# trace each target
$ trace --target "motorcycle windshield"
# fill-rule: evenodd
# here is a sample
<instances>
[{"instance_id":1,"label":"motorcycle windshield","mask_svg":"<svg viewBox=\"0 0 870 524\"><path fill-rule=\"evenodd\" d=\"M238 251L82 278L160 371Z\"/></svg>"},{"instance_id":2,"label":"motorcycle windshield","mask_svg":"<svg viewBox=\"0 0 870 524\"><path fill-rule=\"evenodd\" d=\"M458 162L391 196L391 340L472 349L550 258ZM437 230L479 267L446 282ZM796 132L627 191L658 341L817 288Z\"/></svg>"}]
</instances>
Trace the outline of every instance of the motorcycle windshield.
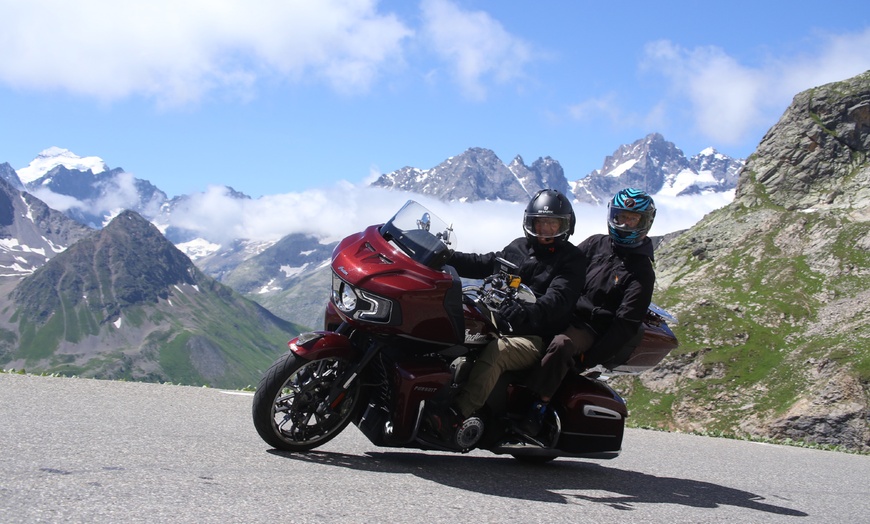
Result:
<instances>
[{"instance_id":1,"label":"motorcycle windshield","mask_svg":"<svg viewBox=\"0 0 870 524\"><path fill-rule=\"evenodd\" d=\"M380 227L379 231L384 238L395 245L412 259L433 269L441 269L449 257L451 252L456 250L457 240L451 226L446 223L425 207L415 201L409 200L389 221Z\"/></svg>"}]
</instances>

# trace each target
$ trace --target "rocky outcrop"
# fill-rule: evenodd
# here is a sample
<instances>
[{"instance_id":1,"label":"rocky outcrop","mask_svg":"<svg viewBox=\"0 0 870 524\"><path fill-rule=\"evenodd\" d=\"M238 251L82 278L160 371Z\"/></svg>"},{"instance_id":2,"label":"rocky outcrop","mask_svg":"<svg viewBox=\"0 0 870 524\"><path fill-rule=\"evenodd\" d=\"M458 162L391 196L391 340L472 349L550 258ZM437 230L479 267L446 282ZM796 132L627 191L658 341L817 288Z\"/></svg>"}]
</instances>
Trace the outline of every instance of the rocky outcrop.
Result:
<instances>
[{"instance_id":1,"label":"rocky outcrop","mask_svg":"<svg viewBox=\"0 0 870 524\"><path fill-rule=\"evenodd\" d=\"M0 169L0 280L4 281L0 286L7 284L14 285L20 279L32 273L49 259L89 234L92 230L78 223L61 213L50 208L42 201L30 194L19 190L15 184L20 185L14 171L4 173L4 167L9 164L1 164Z\"/></svg>"},{"instance_id":2,"label":"rocky outcrop","mask_svg":"<svg viewBox=\"0 0 870 524\"><path fill-rule=\"evenodd\" d=\"M650 397L647 406L633 406L641 419L666 428L798 440L870 452L870 250L870 76L870 71L849 80L818 87L799 94L777 124L770 129L740 174L734 203L710 214L684 234L663 241L656 254L657 287L655 300L678 316L681 347L662 364L662 368L625 382L630 397Z\"/></svg>"},{"instance_id":3,"label":"rocky outcrop","mask_svg":"<svg viewBox=\"0 0 870 524\"><path fill-rule=\"evenodd\" d=\"M870 170L866 169L870 144L870 71L851 79L814 88L797 95L779 122L763 138L754 155L748 160L745 170L748 175L738 180L735 203L753 206L768 200L789 210L814 209L821 207L851 210L859 213L858 219L870 219L864 213L870 209Z\"/></svg>"},{"instance_id":4,"label":"rocky outcrop","mask_svg":"<svg viewBox=\"0 0 870 524\"><path fill-rule=\"evenodd\" d=\"M491 150L480 148L470 148L461 154L450 158L433 168L426 170L408 167L383 175L371 184L373 186L413 192L433 196L446 201L461 201L500 200L523 202L538 190L542 188L541 181L545 179L552 184L552 172L554 168L560 173L562 186L567 186L560 165L552 166L550 162L539 161L531 166L525 166L519 157L508 167ZM529 176L534 170L544 167L544 172L530 178L538 178L538 182L529 184ZM519 170L519 176L511 170Z\"/></svg>"},{"instance_id":5,"label":"rocky outcrop","mask_svg":"<svg viewBox=\"0 0 870 524\"><path fill-rule=\"evenodd\" d=\"M652 194L674 195L701 194L711 192L724 192L734 189L739 171L744 166L744 161L731 158L708 148L688 159L674 143L668 141L659 133L652 133L634 143L621 145L613 154L606 157L603 166L573 183L573 194L578 202L596 204L606 203L616 192L626 187L640 188Z\"/></svg>"}]
</instances>

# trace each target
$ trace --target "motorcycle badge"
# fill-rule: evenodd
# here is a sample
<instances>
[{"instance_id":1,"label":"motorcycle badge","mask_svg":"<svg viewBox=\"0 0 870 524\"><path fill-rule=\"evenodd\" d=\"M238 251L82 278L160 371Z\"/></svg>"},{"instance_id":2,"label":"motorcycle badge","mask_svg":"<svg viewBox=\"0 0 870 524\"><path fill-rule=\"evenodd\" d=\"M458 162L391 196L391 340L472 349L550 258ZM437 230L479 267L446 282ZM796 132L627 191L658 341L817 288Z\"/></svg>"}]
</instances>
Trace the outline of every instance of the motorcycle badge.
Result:
<instances>
[{"instance_id":1,"label":"motorcycle badge","mask_svg":"<svg viewBox=\"0 0 870 524\"><path fill-rule=\"evenodd\" d=\"M487 340L486 335L482 333L472 333L469 329L465 329L465 343L469 343L473 344L482 343Z\"/></svg>"}]
</instances>

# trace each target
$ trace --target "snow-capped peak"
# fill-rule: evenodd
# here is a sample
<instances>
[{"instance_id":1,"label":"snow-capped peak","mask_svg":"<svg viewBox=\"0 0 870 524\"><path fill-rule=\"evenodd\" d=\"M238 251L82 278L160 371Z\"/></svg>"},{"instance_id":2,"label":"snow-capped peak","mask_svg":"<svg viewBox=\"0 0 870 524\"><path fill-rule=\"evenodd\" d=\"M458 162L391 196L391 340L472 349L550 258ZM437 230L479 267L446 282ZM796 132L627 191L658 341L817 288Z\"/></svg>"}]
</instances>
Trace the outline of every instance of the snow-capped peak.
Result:
<instances>
[{"instance_id":1,"label":"snow-capped peak","mask_svg":"<svg viewBox=\"0 0 870 524\"><path fill-rule=\"evenodd\" d=\"M711 156L717 154L716 150L712 147L707 147L698 154L698 156Z\"/></svg>"},{"instance_id":2,"label":"snow-capped peak","mask_svg":"<svg viewBox=\"0 0 870 524\"><path fill-rule=\"evenodd\" d=\"M51 147L44 150L26 167L17 170L17 174L22 183L27 184L40 178L53 168L62 165L68 169L83 171L91 170L93 174L98 174L108 169L104 161L100 158L95 156L85 157L80 157L69 150L57 147Z\"/></svg>"}]
</instances>

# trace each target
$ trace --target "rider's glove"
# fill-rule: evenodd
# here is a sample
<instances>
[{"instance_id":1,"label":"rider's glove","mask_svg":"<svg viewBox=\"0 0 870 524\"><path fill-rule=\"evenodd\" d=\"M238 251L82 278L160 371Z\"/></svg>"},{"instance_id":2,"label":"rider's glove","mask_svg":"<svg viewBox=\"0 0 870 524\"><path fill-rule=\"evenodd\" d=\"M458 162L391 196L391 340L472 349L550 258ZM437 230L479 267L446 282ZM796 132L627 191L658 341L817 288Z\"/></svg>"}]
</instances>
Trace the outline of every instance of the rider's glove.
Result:
<instances>
[{"instance_id":1,"label":"rider's glove","mask_svg":"<svg viewBox=\"0 0 870 524\"><path fill-rule=\"evenodd\" d=\"M525 307L520 302L510 299L506 299L500 304L498 312L502 319L506 320L511 326L516 327L524 323L528 319L529 314Z\"/></svg>"}]
</instances>

